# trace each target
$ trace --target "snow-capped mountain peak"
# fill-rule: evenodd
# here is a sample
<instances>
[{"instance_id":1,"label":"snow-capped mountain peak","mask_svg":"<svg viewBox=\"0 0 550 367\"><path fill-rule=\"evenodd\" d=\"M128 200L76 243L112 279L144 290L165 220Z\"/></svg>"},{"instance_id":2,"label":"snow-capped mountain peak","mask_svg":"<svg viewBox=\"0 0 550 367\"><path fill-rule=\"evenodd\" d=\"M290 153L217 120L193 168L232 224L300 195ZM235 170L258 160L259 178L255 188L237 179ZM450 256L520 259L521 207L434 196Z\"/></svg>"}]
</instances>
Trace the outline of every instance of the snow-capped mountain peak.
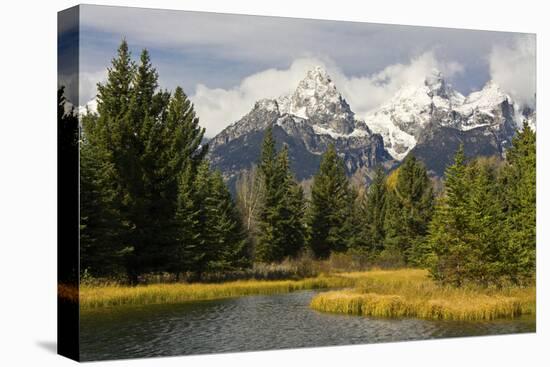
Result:
<instances>
[{"instance_id":1,"label":"snow-capped mountain peak","mask_svg":"<svg viewBox=\"0 0 550 367\"><path fill-rule=\"evenodd\" d=\"M234 179L240 170L247 169L247 163L243 161L242 156L255 157L259 154L262 136L267 127L272 126L277 139L290 147L293 164L301 178L308 178L315 172L320 156L330 144L334 145L345 163L347 171L351 174L360 170L368 173L379 164L388 167L405 158L411 152L425 163L428 169L438 175L442 175L458 146L463 144L471 156L501 154L509 145L512 138L524 119L534 127L536 111L518 107L506 93L494 82L489 82L480 90L465 96L453 88L439 70L433 70L416 82L404 85L385 103L364 115L364 121L357 118L327 72L321 67L310 69L290 94L273 99L258 100L250 112L224 130L210 141L212 164L222 170L227 178Z\"/></svg>"},{"instance_id":2,"label":"snow-capped mountain peak","mask_svg":"<svg viewBox=\"0 0 550 367\"><path fill-rule=\"evenodd\" d=\"M466 97L454 89L445 79L441 72L434 69L426 76L422 85L405 85L385 104L367 114L365 120L368 126L375 132L383 136L386 148L394 158L401 160L415 147L419 138L425 134L428 125L435 125L465 131L480 127L489 126L510 131L515 123L514 119L518 109L509 96L494 82L490 81L479 91L473 92Z\"/></svg>"},{"instance_id":3,"label":"snow-capped mountain peak","mask_svg":"<svg viewBox=\"0 0 550 367\"><path fill-rule=\"evenodd\" d=\"M296 116L303 119L308 119L323 128L331 130L339 134L350 134L354 129L354 121L355 117L347 102L338 91L332 80L324 68L317 66L307 72L305 78L300 81L295 91L289 95L282 96L277 99L277 103L281 114L287 114Z\"/></svg>"},{"instance_id":4,"label":"snow-capped mountain peak","mask_svg":"<svg viewBox=\"0 0 550 367\"><path fill-rule=\"evenodd\" d=\"M380 135L373 134L364 121L356 120L355 115L346 101L339 92L326 70L317 66L307 72L305 76L291 93L275 99L261 99L256 102L251 111L209 141L211 163L222 171L227 179L234 179L241 170L246 169L260 153L262 137L267 127L272 127L274 136L280 141L288 145L291 164L296 168L296 174L299 179L309 178L316 172L321 156L331 144L343 159L347 171L351 174L359 170L370 170L379 165L389 167L395 163L384 147L384 143ZM243 157L255 157L249 161Z\"/></svg>"},{"instance_id":5,"label":"snow-capped mountain peak","mask_svg":"<svg viewBox=\"0 0 550 367\"><path fill-rule=\"evenodd\" d=\"M422 83L412 84L406 84L397 91L392 98L381 106L367 114L364 121L374 132L382 135L387 150L395 159L400 160L404 158L416 144L421 133L432 120L433 110L449 112L454 105L461 105L465 98L447 83L442 73L434 68L424 79Z\"/></svg>"}]
</instances>

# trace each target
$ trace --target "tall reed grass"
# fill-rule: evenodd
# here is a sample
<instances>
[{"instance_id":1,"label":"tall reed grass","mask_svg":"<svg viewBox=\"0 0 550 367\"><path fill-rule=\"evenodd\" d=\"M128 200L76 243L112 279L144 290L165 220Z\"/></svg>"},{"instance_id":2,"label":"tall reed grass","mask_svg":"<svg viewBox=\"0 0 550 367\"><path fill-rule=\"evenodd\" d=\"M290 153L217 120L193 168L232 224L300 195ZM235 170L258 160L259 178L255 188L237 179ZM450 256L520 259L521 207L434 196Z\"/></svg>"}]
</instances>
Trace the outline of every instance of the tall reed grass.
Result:
<instances>
[{"instance_id":1,"label":"tall reed grass","mask_svg":"<svg viewBox=\"0 0 550 367\"><path fill-rule=\"evenodd\" d=\"M342 274L342 276L354 279L355 288L322 293L313 298L310 306L314 309L319 311L360 315L375 317L413 317L431 319L456 320L490 320L515 317L524 314L535 314L536 296L535 286L525 288L513 287L498 289L488 289L472 287L456 288L440 286L430 279L426 271L415 269L402 269L390 271L379 270L373 271Z\"/></svg>"},{"instance_id":2,"label":"tall reed grass","mask_svg":"<svg viewBox=\"0 0 550 367\"><path fill-rule=\"evenodd\" d=\"M91 309L123 305L165 304L235 297L253 295L284 293L300 290L310 289L351 287L356 282L353 278L337 276L320 276L315 278L308 278L301 280L285 280L271 281L257 280L237 281L222 283L200 283L186 284L182 283L145 285L133 287L119 285L97 286L81 286L79 297L81 310L85 311Z\"/></svg>"}]
</instances>

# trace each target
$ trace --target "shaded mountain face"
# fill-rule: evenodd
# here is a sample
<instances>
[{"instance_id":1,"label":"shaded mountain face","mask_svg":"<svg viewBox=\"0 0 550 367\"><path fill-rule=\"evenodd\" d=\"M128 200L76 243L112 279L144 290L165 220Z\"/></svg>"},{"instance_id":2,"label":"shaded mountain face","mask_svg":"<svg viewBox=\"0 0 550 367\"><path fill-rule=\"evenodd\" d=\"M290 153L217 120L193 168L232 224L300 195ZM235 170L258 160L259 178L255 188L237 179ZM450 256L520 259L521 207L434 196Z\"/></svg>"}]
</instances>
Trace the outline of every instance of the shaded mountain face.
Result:
<instances>
[{"instance_id":1,"label":"shaded mountain face","mask_svg":"<svg viewBox=\"0 0 550 367\"><path fill-rule=\"evenodd\" d=\"M274 99L266 99L256 102L252 110L240 120L226 128L210 141L210 159L213 167L221 170L225 177L230 181L234 180L238 174L256 164L260 155L262 140L266 129L271 126L279 149L284 144L288 145L291 167L298 180L308 179L316 173L319 167L321 156L332 143L344 161L347 171L350 175L361 169L369 172L379 165L389 168L396 163L386 150L381 136L372 132L363 121L356 119L355 115L346 101L337 90L331 79L323 69L316 68L309 71L292 94Z\"/></svg>"}]
</instances>

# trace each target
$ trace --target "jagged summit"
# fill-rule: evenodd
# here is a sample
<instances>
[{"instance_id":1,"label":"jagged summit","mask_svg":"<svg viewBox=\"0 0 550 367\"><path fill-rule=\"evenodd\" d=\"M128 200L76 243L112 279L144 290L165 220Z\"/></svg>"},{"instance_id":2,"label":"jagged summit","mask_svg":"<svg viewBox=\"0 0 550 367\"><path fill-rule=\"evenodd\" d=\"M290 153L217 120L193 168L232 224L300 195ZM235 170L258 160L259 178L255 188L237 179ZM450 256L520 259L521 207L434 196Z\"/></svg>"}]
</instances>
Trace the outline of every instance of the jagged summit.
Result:
<instances>
[{"instance_id":1,"label":"jagged summit","mask_svg":"<svg viewBox=\"0 0 550 367\"><path fill-rule=\"evenodd\" d=\"M284 127L298 122L309 126L316 133L322 135L328 135L334 138L340 138L364 136L370 136L372 132L363 121L356 120L355 115L347 102L337 89L327 71L321 65L308 70L305 76L298 84L295 90L289 94L281 96L275 99L263 99L256 101L251 111L240 120L226 128L226 132L231 131L235 134L249 131L251 127L255 129L263 128L267 121L273 116L278 116L276 124ZM262 120L253 118L263 116ZM253 124L248 120L254 120Z\"/></svg>"},{"instance_id":2,"label":"jagged summit","mask_svg":"<svg viewBox=\"0 0 550 367\"><path fill-rule=\"evenodd\" d=\"M389 167L394 163L390 155L384 148L382 137L372 133L364 122L357 120L348 103L338 91L326 70L319 66L309 70L292 93L273 99L264 99L257 101L251 111L236 122L225 129L210 141L210 158L213 166L221 170L227 180L234 180L240 171L247 169L254 163L260 153L262 137L266 128L272 126L274 135L279 143L287 144L292 167L298 179L308 179L317 171L322 153L326 151L329 145L333 145L342 157L348 173L352 174L359 170L369 172L378 165Z\"/></svg>"},{"instance_id":3,"label":"jagged summit","mask_svg":"<svg viewBox=\"0 0 550 367\"><path fill-rule=\"evenodd\" d=\"M367 114L364 121L374 132L383 135L385 147L395 159L400 160L404 158L416 144L418 139L426 127L433 119L434 110L438 112L438 119L446 119L453 106L462 104L465 98L449 84L441 71L434 69L420 83L403 85L386 103Z\"/></svg>"},{"instance_id":4,"label":"jagged summit","mask_svg":"<svg viewBox=\"0 0 550 367\"><path fill-rule=\"evenodd\" d=\"M481 89L465 96L453 88L441 71L434 69L415 83L404 85L383 104L362 116L364 120L359 120L325 69L318 66L307 71L294 90L287 95L257 100L247 114L229 126L209 141L211 162L214 167L219 168L227 179L235 179L242 170L247 169L255 162L261 149L261 143L265 130L271 125L278 144L287 144L293 168L300 179L308 178L316 172L322 153L333 144L344 161L348 173L352 174L359 170L369 172L378 165L390 167L411 153L423 160L428 168L437 175L442 175L458 146L464 144L466 152L472 156L502 154L509 145L516 131L526 120L533 129L536 125L536 111L525 106L519 106L495 82L490 81ZM95 100L87 106L92 111L96 109Z\"/></svg>"},{"instance_id":5,"label":"jagged summit","mask_svg":"<svg viewBox=\"0 0 550 367\"><path fill-rule=\"evenodd\" d=\"M509 138L518 126L520 108L513 101L494 81L489 81L481 90L473 92L466 97L452 87L439 70L434 69L425 78L422 84L414 85L405 85L387 102L380 107L370 112L365 118L365 122L373 131L383 136L385 146L392 156L398 160L402 159L422 140L435 128L451 128L463 132L479 128L489 128L494 135L503 137L497 144L509 144Z\"/></svg>"},{"instance_id":6,"label":"jagged summit","mask_svg":"<svg viewBox=\"0 0 550 367\"><path fill-rule=\"evenodd\" d=\"M424 78L424 85L428 90L427 95L432 98L437 97L443 98L448 100L452 103L462 103L464 99L464 96L454 89L450 83L446 80L442 72L435 68Z\"/></svg>"},{"instance_id":7,"label":"jagged summit","mask_svg":"<svg viewBox=\"0 0 550 367\"><path fill-rule=\"evenodd\" d=\"M288 114L296 116L300 118L309 120L316 125L326 129L332 130L335 134L349 134L354 130L355 126L354 122L355 116L347 102L339 92L325 69L317 65L316 67L308 71L304 79L300 81L295 91L291 94L282 96L277 99L277 103L281 114Z\"/></svg>"}]
</instances>

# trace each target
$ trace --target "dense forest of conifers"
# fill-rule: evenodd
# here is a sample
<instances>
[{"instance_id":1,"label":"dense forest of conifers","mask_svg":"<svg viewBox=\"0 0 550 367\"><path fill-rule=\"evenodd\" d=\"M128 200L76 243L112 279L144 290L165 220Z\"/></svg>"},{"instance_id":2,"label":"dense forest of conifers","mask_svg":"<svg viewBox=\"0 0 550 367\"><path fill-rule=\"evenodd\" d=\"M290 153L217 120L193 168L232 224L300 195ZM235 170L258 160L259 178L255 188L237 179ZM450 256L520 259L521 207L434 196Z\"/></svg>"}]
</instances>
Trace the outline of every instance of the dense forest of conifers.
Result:
<instances>
[{"instance_id":1,"label":"dense forest of conifers","mask_svg":"<svg viewBox=\"0 0 550 367\"><path fill-rule=\"evenodd\" d=\"M421 162L409 155L389 176L379 167L367 188L351 184L340 158L332 146L326 151L307 195L291 173L286 146L277 152L271 130L266 131L261 154L254 168L242 174L237 183L235 198L229 192L220 173L210 168L206 157L208 146L202 143L204 132L188 98L179 86L173 93L159 89L157 72L151 65L148 52L144 49L138 62L132 60L127 44L123 40L109 70L106 82L98 85L98 112L82 115L80 142L80 244L81 270L96 277L119 277L123 273L131 284L137 283L141 275L151 273L193 274L199 280L204 273L250 268L254 263L270 263L300 256L324 259L337 252L361 253L373 264L426 267L438 281L458 286L469 283L485 285L520 284L533 282L535 269L536 215L535 133L526 125L518 133L503 159L498 157L467 159L462 148L456 154L454 163L447 168L441 189L437 189ZM65 114L61 122L73 118L71 114ZM60 93L60 109L64 102Z\"/></svg>"}]
</instances>

